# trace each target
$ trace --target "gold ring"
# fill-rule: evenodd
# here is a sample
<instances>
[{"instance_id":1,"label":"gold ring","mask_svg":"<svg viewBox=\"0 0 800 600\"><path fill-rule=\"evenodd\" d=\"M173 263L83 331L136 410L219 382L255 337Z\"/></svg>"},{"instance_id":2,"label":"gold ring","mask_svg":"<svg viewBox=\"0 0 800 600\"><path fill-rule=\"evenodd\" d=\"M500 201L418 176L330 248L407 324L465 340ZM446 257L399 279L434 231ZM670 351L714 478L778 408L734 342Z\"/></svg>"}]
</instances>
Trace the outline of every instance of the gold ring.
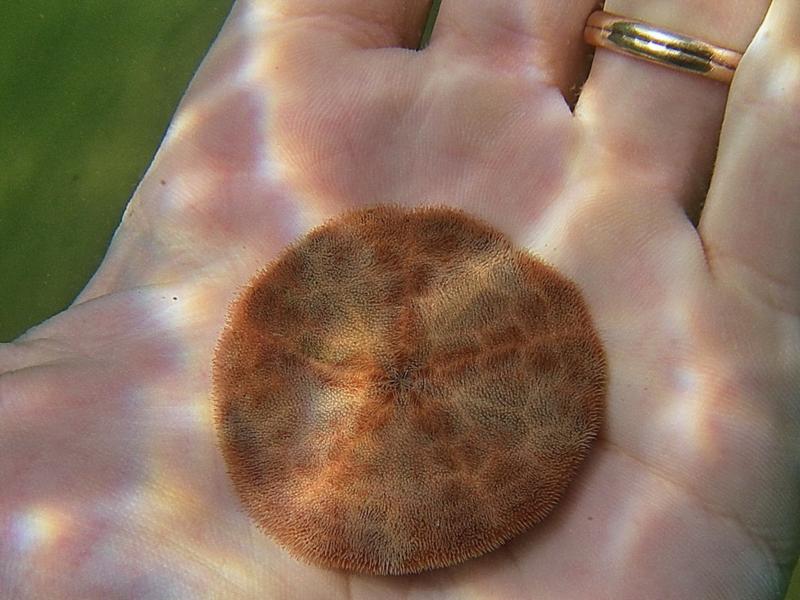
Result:
<instances>
[{"instance_id":1,"label":"gold ring","mask_svg":"<svg viewBox=\"0 0 800 600\"><path fill-rule=\"evenodd\" d=\"M655 26L651 24L601 11L596 11L589 16L584 33L584 38L587 43L682 71L696 74L729 84L742 56L739 52L721 47Z\"/></svg>"}]
</instances>

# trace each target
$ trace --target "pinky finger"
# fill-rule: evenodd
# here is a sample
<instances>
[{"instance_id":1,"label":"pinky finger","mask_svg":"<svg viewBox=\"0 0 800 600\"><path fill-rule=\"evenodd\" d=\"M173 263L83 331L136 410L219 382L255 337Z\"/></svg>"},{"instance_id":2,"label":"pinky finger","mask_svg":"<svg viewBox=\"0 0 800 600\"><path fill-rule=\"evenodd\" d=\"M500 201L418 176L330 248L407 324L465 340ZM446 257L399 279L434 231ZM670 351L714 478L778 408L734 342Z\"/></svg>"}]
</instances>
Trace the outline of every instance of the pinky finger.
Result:
<instances>
[{"instance_id":1,"label":"pinky finger","mask_svg":"<svg viewBox=\"0 0 800 600\"><path fill-rule=\"evenodd\" d=\"M773 0L766 18L740 63L730 91L714 175L699 225L699 231L715 274L780 309L794 313L800 310L800 2L796 0Z\"/></svg>"}]
</instances>

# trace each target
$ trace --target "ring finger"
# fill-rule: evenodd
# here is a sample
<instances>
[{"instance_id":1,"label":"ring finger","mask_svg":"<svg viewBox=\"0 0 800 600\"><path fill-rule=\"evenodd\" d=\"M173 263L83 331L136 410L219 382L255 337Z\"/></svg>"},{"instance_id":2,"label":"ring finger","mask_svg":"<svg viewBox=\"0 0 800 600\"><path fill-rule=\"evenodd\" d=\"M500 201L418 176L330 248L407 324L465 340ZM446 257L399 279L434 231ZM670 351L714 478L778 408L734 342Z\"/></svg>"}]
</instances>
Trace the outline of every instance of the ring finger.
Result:
<instances>
[{"instance_id":1,"label":"ring finger","mask_svg":"<svg viewBox=\"0 0 800 600\"><path fill-rule=\"evenodd\" d=\"M614 178L610 183L626 197L649 203L662 199L680 202L684 210L695 214L704 196L712 168L729 86L704 77L674 70L602 48L597 48L589 77L581 93L575 115L585 126L587 143L594 171ZM744 3L733 0L676 0L670 3L659 0L608 0L603 8L607 12L641 21L722 47L743 53L761 22L769 4L769 0L756 0Z\"/></svg>"}]
</instances>

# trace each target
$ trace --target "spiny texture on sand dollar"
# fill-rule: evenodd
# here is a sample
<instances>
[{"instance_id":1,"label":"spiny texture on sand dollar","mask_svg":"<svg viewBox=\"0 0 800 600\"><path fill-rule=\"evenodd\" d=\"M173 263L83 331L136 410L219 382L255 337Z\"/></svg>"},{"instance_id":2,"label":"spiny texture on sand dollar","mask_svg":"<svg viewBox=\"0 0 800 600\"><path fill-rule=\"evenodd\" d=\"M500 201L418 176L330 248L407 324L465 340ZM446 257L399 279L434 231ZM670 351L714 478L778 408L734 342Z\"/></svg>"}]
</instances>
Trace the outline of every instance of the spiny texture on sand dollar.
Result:
<instances>
[{"instance_id":1,"label":"spiny texture on sand dollar","mask_svg":"<svg viewBox=\"0 0 800 600\"><path fill-rule=\"evenodd\" d=\"M578 289L552 268L511 244L503 234L459 210L442 207L404 208L379 206L346 214L309 232L256 276L233 305L214 359L215 412L221 448L237 492L253 521L295 556L319 565L375 574L402 574L451 565L492 550L546 516L559 499L600 427L607 377L603 349Z\"/></svg>"}]
</instances>

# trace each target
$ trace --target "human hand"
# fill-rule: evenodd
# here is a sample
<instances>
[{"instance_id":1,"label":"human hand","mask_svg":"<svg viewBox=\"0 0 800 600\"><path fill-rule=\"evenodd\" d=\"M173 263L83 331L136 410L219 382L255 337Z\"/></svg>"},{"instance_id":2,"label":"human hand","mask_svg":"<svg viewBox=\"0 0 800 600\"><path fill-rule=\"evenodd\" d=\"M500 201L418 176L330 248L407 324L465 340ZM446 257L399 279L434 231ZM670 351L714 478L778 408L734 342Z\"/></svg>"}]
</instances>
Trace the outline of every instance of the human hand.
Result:
<instances>
[{"instance_id":1,"label":"human hand","mask_svg":"<svg viewBox=\"0 0 800 600\"><path fill-rule=\"evenodd\" d=\"M800 10L794 0L777 0L743 60L732 88L599 50L573 115L568 104L585 58L582 28L595 3L445 1L429 48L418 54L397 46L415 47L429 2L239 1L188 92L158 155L132 200L103 265L73 306L0 350L0 481L13 483L0 489L0 590L14 598L301 597L771 598L779 594L798 549L798 406L800 338L800 222L797 113ZM305 231L346 210L379 202L455 205L486 220L577 282L591 310L607 352L610 376L605 425L578 477L550 518L496 551L458 566L415 576L365 577L320 569L295 561L255 528L239 508L216 444L209 400L211 358L230 301L249 277ZM668 3L619 1L604 8L744 50L770 4L678 0ZM715 147L728 100L720 148ZM685 214L700 215L697 228Z\"/></svg>"}]
</instances>

